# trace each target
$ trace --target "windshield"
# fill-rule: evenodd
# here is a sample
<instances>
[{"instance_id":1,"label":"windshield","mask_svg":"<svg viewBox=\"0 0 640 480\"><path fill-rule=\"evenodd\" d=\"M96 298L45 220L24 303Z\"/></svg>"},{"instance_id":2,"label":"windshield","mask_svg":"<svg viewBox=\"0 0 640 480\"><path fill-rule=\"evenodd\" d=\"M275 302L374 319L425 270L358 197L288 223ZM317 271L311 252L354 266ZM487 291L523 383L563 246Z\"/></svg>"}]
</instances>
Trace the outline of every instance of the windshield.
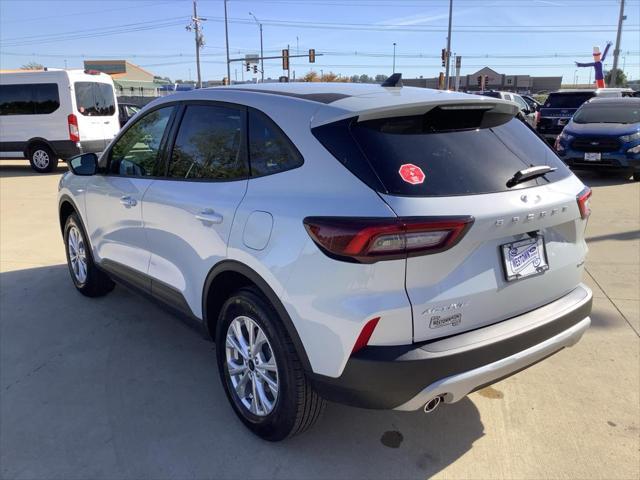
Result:
<instances>
[{"instance_id":1,"label":"windshield","mask_svg":"<svg viewBox=\"0 0 640 480\"><path fill-rule=\"evenodd\" d=\"M583 93L551 93L544 104L544 108L578 108L586 101L594 96L594 92L587 92Z\"/></svg>"},{"instance_id":2,"label":"windshield","mask_svg":"<svg viewBox=\"0 0 640 480\"><path fill-rule=\"evenodd\" d=\"M640 105L623 105L616 103L617 104L605 105L592 104L584 106L577 111L573 118L573 122L578 124L597 123L608 123L623 124L640 123Z\"/></svg>"},{"instance_id":3,"label":"windshield","mask_svg":"<svg viewBox=\"0 0 640 480\"><path fill-rule=\"evenodd\" d=\"M107 83L89 82L75 82L74 86L77 106L78 111L84 116L112 116L115 112L115 101L113 87Z\"/></svg>"}]
</instances>

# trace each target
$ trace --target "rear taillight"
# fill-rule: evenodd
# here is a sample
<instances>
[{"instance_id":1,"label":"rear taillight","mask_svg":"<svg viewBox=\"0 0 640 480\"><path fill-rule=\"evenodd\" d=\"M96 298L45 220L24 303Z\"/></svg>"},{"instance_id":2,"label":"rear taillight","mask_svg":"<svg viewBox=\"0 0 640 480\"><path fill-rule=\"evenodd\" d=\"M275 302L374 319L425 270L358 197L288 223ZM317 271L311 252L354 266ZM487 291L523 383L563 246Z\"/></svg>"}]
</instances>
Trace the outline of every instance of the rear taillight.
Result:
<instances>
[{"instance_id":1,"label":"rear taillight","mask_svg":"<svg viewBox=\"0 0 640 480\"><path fill-rule=\"evenodd\" d=\"M541 112L538 110L535 115L535 126L537 126L540 120L541 116Z\"/></svg>"},{"instance_id":2,"label":"rear taillight","mask_svg":"<svg viewBox=\"0 0 640 480\"><path fill-rule=\"evenodd\" d=\"M365 263L436 253L449 249L460 240L473 223L473 216L457 216L451 217L372 218L326 217L309 217L304 220L305 227L314 241L326 254L337 259Z\"/></svg>"},{"instance_id":3,"label":"rear taillight","mask_svg":"<svg viewBox=\"0 0 640 480\"><path fill-rule=\"evenodd\" d=\"M592 192L589 187L585 187L577 196L577 201L582 219L588 218L591 212L590 205L590 199Z\"/></svg>"},{"instance_id":4,"label":"rear taillight","mask_svg":"<svg viewBox=\"0 0 640 480\"><path fill-rule=\"evenodd\" d=\"M75 142L79 142L80 140L77 118L74 114L68 114L68 121L69 137L71 141Z\"/></svg>"}]
</instances>

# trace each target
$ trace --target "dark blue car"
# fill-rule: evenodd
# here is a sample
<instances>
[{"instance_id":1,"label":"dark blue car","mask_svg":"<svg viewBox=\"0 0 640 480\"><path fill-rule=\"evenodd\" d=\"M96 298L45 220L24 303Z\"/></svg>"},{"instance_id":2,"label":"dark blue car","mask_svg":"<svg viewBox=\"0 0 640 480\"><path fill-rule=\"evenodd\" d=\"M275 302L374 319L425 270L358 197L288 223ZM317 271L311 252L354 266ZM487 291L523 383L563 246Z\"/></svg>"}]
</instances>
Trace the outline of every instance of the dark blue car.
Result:
<instances>
[{"instance_id":1,"label":"dark blue car","mask_svg":"<svg viewBox=\"0 0 640 480\"><path fill-rule=\"evenodd\" d=\"M586 169L597 170L602 169L619 170L633 175L634 180L640 181L640 98L594 98L582 105L573 116L555 142L555 148L558 154L568 166L578 169Z\"/></svg>"}]
</instances>

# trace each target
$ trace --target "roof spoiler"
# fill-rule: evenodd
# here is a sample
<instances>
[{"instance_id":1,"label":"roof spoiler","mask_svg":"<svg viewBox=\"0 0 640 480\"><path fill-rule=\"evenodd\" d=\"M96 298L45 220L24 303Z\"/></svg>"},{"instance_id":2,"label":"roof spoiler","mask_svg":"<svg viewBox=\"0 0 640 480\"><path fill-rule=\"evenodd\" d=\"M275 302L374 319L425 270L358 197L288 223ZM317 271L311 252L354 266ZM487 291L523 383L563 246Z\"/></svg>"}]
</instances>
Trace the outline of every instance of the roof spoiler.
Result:
<instances>
[{"instance_id":1,"label":"roof spoiler","mask_svg":"<svg viewBox=\"0 0 640 480\"><path fill-rule=\"evenodd\" d=\"M384 81L381 85L383 87L397 87L399 88L403 86L402 79L402 74L400 73L394 73Z\"/></svg>"}]
</instances>

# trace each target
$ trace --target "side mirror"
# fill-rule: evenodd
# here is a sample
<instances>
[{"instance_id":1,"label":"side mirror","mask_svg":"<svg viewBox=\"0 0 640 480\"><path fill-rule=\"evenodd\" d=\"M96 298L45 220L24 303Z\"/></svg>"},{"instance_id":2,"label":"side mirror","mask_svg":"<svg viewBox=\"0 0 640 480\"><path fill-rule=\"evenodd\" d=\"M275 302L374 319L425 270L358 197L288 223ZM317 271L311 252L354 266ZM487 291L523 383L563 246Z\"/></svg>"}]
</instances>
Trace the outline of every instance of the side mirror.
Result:
<instances>
[{"instance_id":1,"label":"side mirror","mask_svg":"<svg viewBox=\"0 0 640 480\"><path fill-rule=\"evenodd\" d=\"M84 176L89 176L93 175L97 172L98 166L98 156L94 153L86 153L74 157L69 160L68 163L70 169L75 175Z\"/></svg>"}]
</instances>

